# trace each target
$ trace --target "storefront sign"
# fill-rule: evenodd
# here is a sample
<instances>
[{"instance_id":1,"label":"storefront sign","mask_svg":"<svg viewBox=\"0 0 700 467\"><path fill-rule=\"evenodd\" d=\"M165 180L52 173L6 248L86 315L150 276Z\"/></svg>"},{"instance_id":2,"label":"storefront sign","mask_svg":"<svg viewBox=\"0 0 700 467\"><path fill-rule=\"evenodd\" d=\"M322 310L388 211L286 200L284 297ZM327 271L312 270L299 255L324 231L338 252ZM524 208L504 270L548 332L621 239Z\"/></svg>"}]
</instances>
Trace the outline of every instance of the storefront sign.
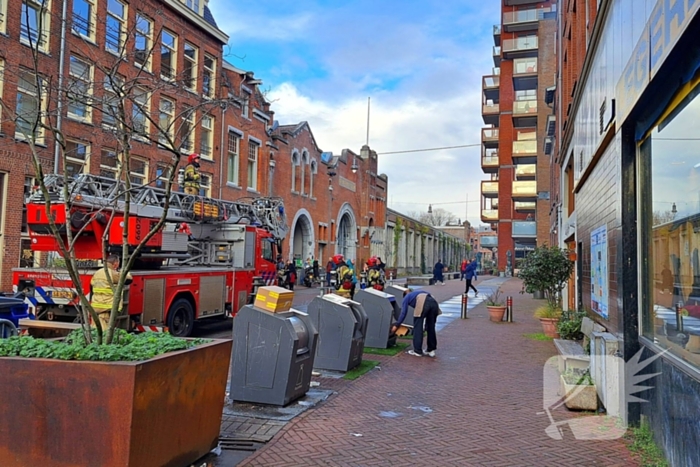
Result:
<instances>
[{"instance_id":1,"label":"storefront sign","mask_svg":"<svg viewBox=\"0 0 700 467\"><path fill-rule=\"evenodd\" d=\"M356 191L356 184L353 182L343 177L339 177L339 185L342 187L354 192Z\"/></svg>"},{"instance_id":2,"label":"storefront sign","mask_svg":"<svg viewBox=\"0 0 700 467\"><path fill-rule=\"evenodd\" d=\"M606 319L608 318L608 256L607 227L603 226L591 232L591 304L593 311L599 314Z\"/></svg>"}]
</instances>

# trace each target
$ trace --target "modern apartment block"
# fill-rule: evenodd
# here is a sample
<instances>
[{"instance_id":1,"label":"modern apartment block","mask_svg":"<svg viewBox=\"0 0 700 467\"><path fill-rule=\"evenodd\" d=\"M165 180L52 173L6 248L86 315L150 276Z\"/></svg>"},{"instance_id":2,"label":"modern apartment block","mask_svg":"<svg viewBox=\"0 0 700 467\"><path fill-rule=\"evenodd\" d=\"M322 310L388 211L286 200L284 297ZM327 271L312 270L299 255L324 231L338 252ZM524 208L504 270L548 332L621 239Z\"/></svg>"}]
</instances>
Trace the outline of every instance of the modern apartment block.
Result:
<instances>
[{"instance_id":1,"label":"modern apartment block","mask_svg":"<svg viewBox=\"0 0 700 467\"><path fill-rule=\"evenodd\" d=\"M502 0L500 24L494 26L493 71L482 80L483 97L482 114L485 126L482 130L482 170L491 178L481 182L481 220L491 225L498 235L497 266L500 272L516 268L516 260L523 257L538 244L546 242L549 237L549 156L545 154L552 142L545 137L554 129L550 108L545 103L546 92L555 84L556 56L556 2L552 0Z\"/></svg>"}]
</instances>

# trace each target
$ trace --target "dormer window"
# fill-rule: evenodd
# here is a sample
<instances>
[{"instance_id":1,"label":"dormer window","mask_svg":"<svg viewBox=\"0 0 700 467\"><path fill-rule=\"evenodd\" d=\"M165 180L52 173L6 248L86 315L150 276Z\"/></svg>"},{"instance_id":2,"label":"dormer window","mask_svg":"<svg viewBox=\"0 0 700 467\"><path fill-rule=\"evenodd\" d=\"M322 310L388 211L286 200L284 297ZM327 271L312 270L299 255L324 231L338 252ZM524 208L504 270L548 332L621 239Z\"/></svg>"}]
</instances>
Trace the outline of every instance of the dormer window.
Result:
<instances>
[{"instance_id":1,"label":"dormer window","mask_svg":"<svg viewBox=\"0 0 700 467\"><path fill-rule=\"evenodd\" d=\"M181 0L181 2L185 4L189 9L193 11L199 15L202 15L202 6L204 2L204 0Z\"/></svg>"}]
</instances>

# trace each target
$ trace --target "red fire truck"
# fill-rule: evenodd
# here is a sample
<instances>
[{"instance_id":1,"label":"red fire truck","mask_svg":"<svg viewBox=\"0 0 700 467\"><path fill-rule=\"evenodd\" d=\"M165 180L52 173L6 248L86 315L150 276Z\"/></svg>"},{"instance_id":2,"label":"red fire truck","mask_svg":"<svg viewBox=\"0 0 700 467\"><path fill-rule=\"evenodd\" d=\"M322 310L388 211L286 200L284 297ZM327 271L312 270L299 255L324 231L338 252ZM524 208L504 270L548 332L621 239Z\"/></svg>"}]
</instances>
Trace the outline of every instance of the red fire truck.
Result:
<instances>
[{"instance_id":1,"label":"red fire truck","mask_svg":"<svg viewBox=\"0 0 700 467\"><path fill-rule=\"evenodd\" d=\"M132 251L167 210L165 225L146 244L139 254L132 274L134 278L125 294L122 327L141 330L161 330L165 325L174 336L189 336L196 320L232 316L247 302L257 286L274 283L276 276L276 258L280 251L280 241L288 234L282 198L249 198L232 202L174 192L166 199L166 190L146 185L131 185L130 215L125 217L124 183L110 179L84 174L75 177L66 188L61 175L47 175L45 183L51 194L51 215L64 236L69 228L74 237L74 253L79 262L83 290L88 291L92 275L101 265L103 247L110 253L121 254L123 246L124 220L128 217L128 247ZM70 321L79 319L77 295L67 271L44 258L45 267L13 269L14 292L24 291L31 312L37 319ZM57 240L51 233L43 194L37 190L27 201L27 219L33 251L48 252L61 263L62 259L57 257ZM66 215L66 202L70 206Z\"/></svg>"}]
</instances>

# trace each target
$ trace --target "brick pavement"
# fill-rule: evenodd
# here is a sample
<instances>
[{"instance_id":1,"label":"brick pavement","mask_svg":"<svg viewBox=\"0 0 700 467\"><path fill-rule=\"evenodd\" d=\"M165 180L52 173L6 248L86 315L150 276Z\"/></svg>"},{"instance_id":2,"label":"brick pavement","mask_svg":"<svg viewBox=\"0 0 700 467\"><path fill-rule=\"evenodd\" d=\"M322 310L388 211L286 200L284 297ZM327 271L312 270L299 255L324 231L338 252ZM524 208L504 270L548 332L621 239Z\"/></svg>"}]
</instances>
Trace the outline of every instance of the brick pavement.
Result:
<instances>
[{"instance_id":1,"label":"brick pavement","mask_svg":"<svg viewBox=\"0 0 700 467\"><path fill-rule=\"evenodd\" d=\"M542 411L542 367L548 358L557 355L552 342L531 340L523 334L541 332L541 325L531 314L542 302L520 294L521 281L512 278L501 286L503 293L514 297L514 323L491 323L483 303L470 311L470 320L455 320L438 333L438 355L436 359L414 357L403 354L382 361L382 371L373 371L344 387L338 387L339 394L288 423L273 440L238 465L255 466L331 465L336 466L408 465L451 466L630 466L637 465L623 440L601 441L580 441L565 429L563 441L551 439L544 433L550 421ZM448 281L447 285L427 287L441 302L462 292L465 282ZM480 292L487 292L488 279L482 277L476 285ZM570 417L555 414L555 419Z\"/></svg>"}]
</instances>

